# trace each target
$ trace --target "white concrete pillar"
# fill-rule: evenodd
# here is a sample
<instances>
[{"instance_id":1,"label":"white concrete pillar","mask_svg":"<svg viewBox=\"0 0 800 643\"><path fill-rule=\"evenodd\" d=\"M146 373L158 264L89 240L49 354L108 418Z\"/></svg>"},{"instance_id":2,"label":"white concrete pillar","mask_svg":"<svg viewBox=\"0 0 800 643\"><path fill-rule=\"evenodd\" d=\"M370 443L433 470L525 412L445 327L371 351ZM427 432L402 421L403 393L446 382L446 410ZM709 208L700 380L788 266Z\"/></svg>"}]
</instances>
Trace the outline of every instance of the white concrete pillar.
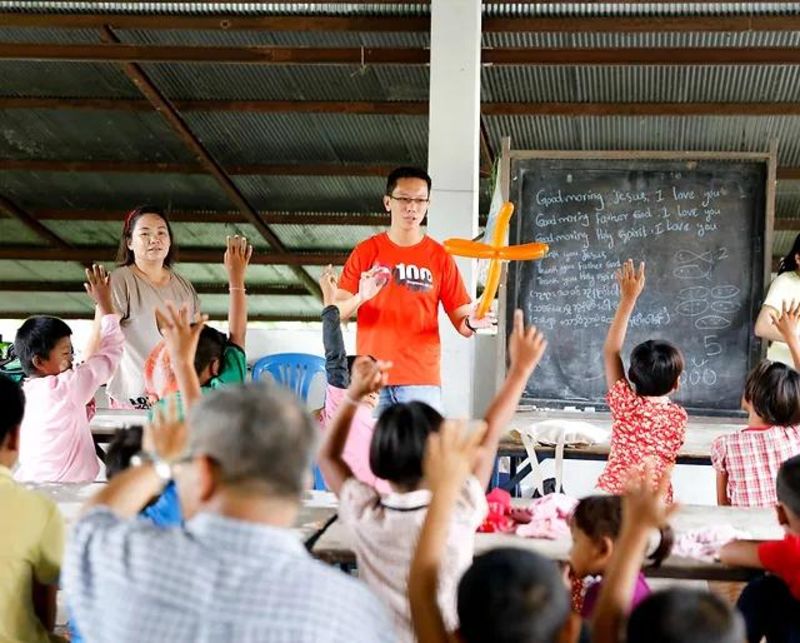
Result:
<instances>
[{"instance_id":1,"label":"white concrete pillar","mask_svg":"<svg viewBox=\"0 0 800 643\"><path fill-rule=\"evenodd\" d=\"M429 148L428 169L433 181L432 201L428 218L428 234L440 242L449 237L474 238L478 230L481 18L481 0L431 0L431 56L429 112ZM455 332L447 316L440 312L440 331L442 339L442 380L444 409L448 415L466 417L473 415L475 339L467 339ZM458 265L468 290L475 297L476 260L458 259Z\"/></svg>"}]
</instances>

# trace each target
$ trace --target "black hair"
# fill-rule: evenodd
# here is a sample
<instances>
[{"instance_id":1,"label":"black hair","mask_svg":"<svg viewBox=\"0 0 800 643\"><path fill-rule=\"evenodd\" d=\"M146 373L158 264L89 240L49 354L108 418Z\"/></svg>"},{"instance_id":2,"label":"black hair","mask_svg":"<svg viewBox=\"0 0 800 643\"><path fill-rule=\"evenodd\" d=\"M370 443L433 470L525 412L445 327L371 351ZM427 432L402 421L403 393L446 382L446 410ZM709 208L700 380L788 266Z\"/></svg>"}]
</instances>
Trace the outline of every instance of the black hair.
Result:
<instances>
[{"instance_id":1,"label":"black hair","mask_svg":"<svg viewBox=\"0 0 800 643\"><path fill-rule=\"evenodd\" d=\"M796 271L798 269L798 265L796 255L800 254L800 235L798 233L789 252L780 260L778 268L778 275L782 274L786 272Z\"/></svg>"},{"instance_id":2,"label":"black hair","mask_svg":"<svg viewBox=\"0 0 800 643\"><path fill-rule=\"evenodd\" d=\"M673 390L684 367L683 357L679 349L669 342L661 340L649 340L635 346L631 354L628 375L629 380L633 383L637 394L643 396L663 396Z\"/></svg>"},{"instance_id":3,"label":"black hair","mask_svg":"<svg viewBox=\"0 0 800 643\"><path fill-rule=\"evenodd\" d=\"M26 319L16 333L14 348L15 352L19 359L23 372L29 377L37 374L37 369L32 362L36 355L42 359L48 359L51 352L62 338L71 336L72 332L69 326L61 319L50 316L35 316Z\"/></svg>"},{"instance_id":4,"label":"black hair","mask_svg":"<svg viewBox=\"0 0 800 643\"><path fill-rule=\"evenodd\" d=\"M581 499L576 506L570 519L571 524L588 536L592 540L599 543L604 537L616 541L620 534L623 514L622 497L614 495L592 495ZM660 529L660 538L658 547L648 555L646 562L654 567L658 567L671 551L675 538L673 529L668 525Z\"/></svg>"},{"instance_id":5,"label":"black hair","mask_svg":"<svg viewBox=\"0 0 800 643\"><path fill-rule=\"evenodd\" d=\"M226 335L215 329L209 326L205 325L200 334L194 360L195 371L199 374L215 359L222 360L227 342Z\"/></svg>"},{"instance_id":6,"label":"black hair","mask_svg":"<svg viewBox=\"0 0 800 643\"><path fill-rule=\"evenodd\" d=\"M800 374L792 368L780 362L771 362L767 360L763 360L751 370L746 379L744 393L744 399L765 422L777 426L791 426L800 423Z\"/></svg>"},{"instance_id":7,"label":"black hair","mask_svg":"<svg viewBox=\"0 0 800 643\"><path fill-rule=\"evenodd\" d=\"M777 496L778 501L784 504L795 516L800 517L800 454L786 460L781 466L778 473L776 482Z\"/></svg>"},{"instance_id":8,"label":"black hair","mask_svg":"<svg viewBox=\"0 0 800 643\"><path fill-rule=\"evenodd\" d=\"M740 643L746 639L741 617L722 599L707 591L675 588L653 593L639 604L632 613L627 623L627 643Z\"/></svg>"},{"instance_id":9,"label":"black hair","mask_svg":"<svg viewBox=\"0 0 800 643\"><path fill-rule=\"evenodd\" d=\"M106 476L109 481L119 473L127 469L130 465L131 458L142 450L143 432L143 426L133 426L123 429L117 429L107 449L105 462L106 464Z\"/></svg>"},{"instance_id":10,"label":"black hair","mask_svg":"<svg viewBox=\"0 0 800 643\"><path fill-rule=\"evenodd\" d=\"M392 405L383 411L375 426L370 447L370 467L377 477L410 489L416 488L423 477L422 464L426 444L429 434L439 430L443 420L442 415L430 406L422 402L414 401Z\"/></svg>"},{"instance_id":11,"label":"black hair","mask_svg":"<svg viewBox=\"0 0 800 643\"><path fill-rule=\"evenodd\" d=\"M166 225L170 241L170 248L164 260L164 267L171 267L176 260L177 248L170 222L163 210L156 206L152 205L140 205L131 210L126 216L123 225L122 235L117 252L116 261L119 266L128 266L135 263L135 257L134 253L128 246L137 222L143 216L149 214L158 216L163 220Z\"/></svg>"},{"instance_id":12,"label":"black hair","mask_svg":"<svg viewBox=\"0 0 800 643\"><path fill-rule=\"evenodd\" d=\"M346 358L347 362L347 366L348 374L352 377L352 371L354 363L358 359L359 355L348 355ZM371 355L367 355L367 357L374 362L376 361L375 357Z\"/></svg>"},{"instance_id":13,"label":"black hair","mask_svg":"<svg viewBox=\"0 0 800 643\"><path fill-rule=\"evenodd\" d=\"M432 180L428 173L424 170L417 167L405 166L394 169L387 178L386 189L385 195L391 196L399 181L403 179L419 179L425 181L427 185L429 196L432 185Z\"/></svg>"},{"instance_id":14,"label":"black hair","mask_svg":"<svg viewBox=\"0 0 800 643\"><path fill-rule=\"evenodd\" d=\"M457 594L457 606L460 625L459 634L466 643L550 643L556 641L569 615L570 604L568 594L555 563L541 555L518 548L496 548L476 557L460 581Z\"/></svg>"},{"instance_id":15,"label":"black hair","mask_svg":"<svg viewBox=\"0 0 800 643\"><path fill-rule=\"evenodd\" d=\"M4 375L0 374L0 409L2 409L2 414L0 414L0 443L4 442L6 437L16 431L22 421L24 415L25 401L24 393L21 387L12 380Z\"/></svg>"}]
</instances>

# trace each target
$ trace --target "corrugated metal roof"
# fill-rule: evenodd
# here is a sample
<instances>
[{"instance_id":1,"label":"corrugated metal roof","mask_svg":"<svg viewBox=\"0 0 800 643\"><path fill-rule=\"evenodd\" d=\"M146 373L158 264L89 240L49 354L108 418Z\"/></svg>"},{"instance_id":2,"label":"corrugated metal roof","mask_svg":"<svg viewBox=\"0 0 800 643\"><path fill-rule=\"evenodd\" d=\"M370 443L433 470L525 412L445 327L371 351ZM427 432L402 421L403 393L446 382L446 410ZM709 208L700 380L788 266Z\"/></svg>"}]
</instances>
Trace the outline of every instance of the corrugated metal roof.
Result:
<instances>
[{"instance_id":1,"label":"corrugated metal roof","mask_svg":"<svg viewBox=\"0 0 800 643\"><path fill-rule=\"evenodd\" d=\"M281 159L286 162L303 161L325 161L347 163L365 162L407 164L424 162L427 156L427 116L356 115L342 114L303 114L281 113L274 114L229 112L222 113L192 112L185 115L188 124L212 154L222 163L253 163Z\"/></svg>"},{"instance_id":2,"label":"corrugated metal roof","mask_svg":"<svg viewBox=\"0 0 800 643\"><path fill-rule=\"evenodd\" d=\"M300 211L305 210L365 212L371 212L380 207L385 181L382 177L313 177L291 176L282 177L268 176L238 176L233 179L251 202L264 209Z\"/></svg>"},{"instance_id":3,"label":"corrugated metal roof","mask_svg":"<svg viewBox=\"0 0 800 643\"><path fill-rule=\"evenodd\" d=\"M193 157L161 115L155 112L141 112L40 109L30 110L10 109L0 111L0 157L22 159L92 160L169 162L192 161Z\"/></svg>"},{"instance_id":4,"label":"corrugated metal roof","mask_svg":"<svg viewBox=\"0 0 800 643\"><path fill-rule=\"evenodd\" d=\"M509 3L487 4L482 7L484 16L501 17L568 16L582 17L597 16L678 16L684 15L711 16L767 14L797 14L800 9L795 2L629 2L623 3L591 2Z\"/></svg>"},{"instance_id":5,"label":"corrugated metal roof","mask_svg":"<svg viewBox=\"0 0 800 643\"><path fill-rule=\"evenodd\" d=\"M82 63L39 61L18 61L2 60L0 64L0 93L5 96L36 96L116 98L136 98L140 96L136 88L124 75L116 65L97 63Z\"/></svg>"},{"instance_id":6,"label":"corrugated metal roof","mask_svg":"<svg viewBox=\"0 0 800 643\"><path fill-rule=\"evenodd\" d=\"M784 231L776 231L774 235L773 252L773 256L784 256L790 251L793 245L794 241L798 234L798 230L786 230Z\"/></svg>"},{"instance_id":7,"label":"corrugated metal roof","mask_svg":"<svg viewBox=\"0 0 800 643\"><path fill-rule=\"evenodd\" d=\"M385 100L428 100L428 75L427 67L411 66L380 66L362 68L350 65L346 66L288 65L272 66L238 65L149 64L144 66L154 82L171 98L265 100L350 100L354 101Z\"/></svg>"},{"instance_id":8,"label":"corrugated metal roof","mask_svg":"<svg viewBox=\"0 0 800 643\"><path fill-rule=\"evenodd\" d=\"M177 30L127 30L119 29L114 31L123 42L134 44L201 46L244 46L307 47L428 47L430 40L428 32L366 32L344 31L337 32L313 31L289 31L271 32L267 31Z\"/></svg>"},{"instance_id":9,"label":"corrugated metal roof","mask_svg":"<svg viewBox=\"0 0 800 643\"><path fill-rule=\"evenodd\" d=\"M48 208L83 209L106 208L119 211L121 217L134 205L144 203L157 203L168 209L176 208L193 210L208 209L228 210L231 204L212 178L202 175L146 174L71 174L63 172L0 172L0 192L25 208Z\"/></svg>"},{"instance_id":10,"label":"corrugated metal roof","mask_svg":"<svg viewBox=\"0 0 800 643\"><path fill-rule=\"evenodd\" d=\"M482 99L487 102L720 102L800 101L800 65L662 66L608 66L592 65L579 67L569 66L509 66L485 67L482 71Z\"/></svg>"},{"instance_id":11,"label":"corrugated metal roof","mask_svg":"<svg viewBox=\"0 0 800 643\"><path fill-rule=\"evenodd\" d=\"M763 31L723 32L681 32L655 31L648 33L602 33L598 32L554 33L543 32L529 33L484 33L483 38L484 45L494 47L529 48L623 48L627 47L646 48L695 48L718 47L797 47L800 42L800 32L767 32Z\"/></svg>"},{"instance_id":12,"label":"corrugated metal roof","mask_svg":"<svg viewBox=\"0 0 800 643\"><path fill-rule=\"evenodd\" d=\"M692 150L762 152L768 150L770 139L777 137L781 140L778 155L780 165L791 166L800 165L800 117L722 117L716 116L672 117L666 116L635 117L493 116L485 118L491 140L497 146L502 136L510 136L514 149L595 149Z\"/></svg>"}]
</instances>

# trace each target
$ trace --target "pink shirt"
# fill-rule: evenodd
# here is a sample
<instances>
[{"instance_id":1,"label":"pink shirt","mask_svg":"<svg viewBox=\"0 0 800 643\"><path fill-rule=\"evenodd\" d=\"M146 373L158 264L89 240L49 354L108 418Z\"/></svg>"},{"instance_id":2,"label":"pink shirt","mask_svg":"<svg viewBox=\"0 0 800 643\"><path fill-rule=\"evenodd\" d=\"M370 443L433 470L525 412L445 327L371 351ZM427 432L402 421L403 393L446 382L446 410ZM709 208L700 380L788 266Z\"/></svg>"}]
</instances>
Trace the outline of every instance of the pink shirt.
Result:
<instances>
[{"instance_id":1,"label":"pink shirt","mask_svg":"<svg viewBox=\"0 0 800 643\"><path fill-rule=\"evenodd\" d=\"M116 315L105 315L101 321L101 341L97 352L83 363L58 375L28 379L23 386L27 402L20 433L19 467L15 474L17 480L34 482L85 482L94 480L100 470L89 425L86 406L93 399L98 387L107 382L119 363L125 340Z\"/></svg>"},{"instance_id":2,"label":"pink shirt","mask_svg":"<svg viewBox=\"0 0 800 643\"><path fill-rule=\"evenodd\" d=\"M378 478L374 475L370 467L369 460L370 447L375 423L371 410L367 407L360 405L357 410L352 422L344 448L343 458L353 472L354 476L360 481L374 488L381 494L391 493L391 488L388 482ZM346 389L342 389L329 385L326 388L325 405L322 416L323 431L330 424L344 400Z\"/></svg>"},{"instance_id":3,"label":"pink shirt","mask_svg":"<svg viewBox=\"0 0 800 643\"><path fill-rule=\"evenodd\" d=\"M717 437L711 444L711 460L714 467L719 473L727 473L727 496L732 506L768 507L777 504L776 481L778 471L783 462L800 452L800 427L794 426L783 427L777 426L749 427L739 432Z\"/></svg>"}]
</instances>

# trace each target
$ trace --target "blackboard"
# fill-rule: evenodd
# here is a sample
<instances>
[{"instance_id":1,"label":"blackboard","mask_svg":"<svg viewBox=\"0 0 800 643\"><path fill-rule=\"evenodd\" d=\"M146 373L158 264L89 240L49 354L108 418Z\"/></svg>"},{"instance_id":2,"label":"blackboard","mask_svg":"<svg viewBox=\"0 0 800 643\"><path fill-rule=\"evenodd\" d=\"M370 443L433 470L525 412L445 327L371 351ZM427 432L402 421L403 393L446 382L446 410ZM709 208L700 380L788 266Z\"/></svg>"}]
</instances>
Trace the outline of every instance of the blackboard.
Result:
<instances>
[{"instance_id":1,"label":"blackboard","mask_svg":"<svg viewBox=\"0 0 800 643\"><path fill-rule=\"evenodd\" d=\"M746 374L762 355L761 344L752 333L765 283L765 252L768 221L767 192L768 165L764 161L656 159L511 158L509 196L516 206L509 237L512 244L540 241L550 244L550 255L538 262L512 262L509 266L506 299L506 333L510 330L513 309L522 307L527 321L545 332L550 346L527 386L522 402L545 406L593 406L603 409L606 387L601 350L619 299L614 272L626 258L646 262L646 286L632 317L622 355L627 373L629 352L637 343L653 338L670 340L683 351L686 366L676 400L693 413L725 414L738 412Z\"/></svg>"}]
</instances>

